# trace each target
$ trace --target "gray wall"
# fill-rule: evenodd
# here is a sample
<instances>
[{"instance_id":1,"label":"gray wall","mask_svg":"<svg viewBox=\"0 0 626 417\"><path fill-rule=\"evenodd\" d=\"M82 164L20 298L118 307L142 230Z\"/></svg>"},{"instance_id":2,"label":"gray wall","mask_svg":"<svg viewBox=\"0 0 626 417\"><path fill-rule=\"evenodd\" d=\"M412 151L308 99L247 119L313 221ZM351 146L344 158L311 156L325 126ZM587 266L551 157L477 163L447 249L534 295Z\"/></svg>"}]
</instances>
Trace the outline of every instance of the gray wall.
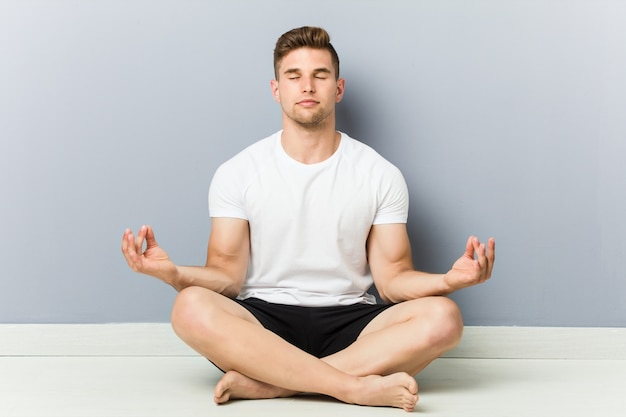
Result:
<instances>
[{"instance_id":1,"label":"gray wall","mask_svg":"<svg viewBox=\"0 0 626 417\"><path fill-rule=\"evenodd\" d=\"M206 199L208 184L218 164L245 146L280 128L280 112L270 95L271 55L275 39L284 31L304 24L327 27L341 56L348 91L339 108L339 128L373 146L403 170L411 191L410 228L416 266L429 271L445 271L462 252L468 234L497 238L498 258L492 281L454 294L469 325L626 326L626 219L626 121L626 4L616 1L318 1L313 4L288 1L0 1L0 322L104 322L167 321L175 291L154 279L135 274L127 268L119 249L123 229L152 223L160 242L180 264L203 264L210 227Z\"/></svg>"}]
</instances>

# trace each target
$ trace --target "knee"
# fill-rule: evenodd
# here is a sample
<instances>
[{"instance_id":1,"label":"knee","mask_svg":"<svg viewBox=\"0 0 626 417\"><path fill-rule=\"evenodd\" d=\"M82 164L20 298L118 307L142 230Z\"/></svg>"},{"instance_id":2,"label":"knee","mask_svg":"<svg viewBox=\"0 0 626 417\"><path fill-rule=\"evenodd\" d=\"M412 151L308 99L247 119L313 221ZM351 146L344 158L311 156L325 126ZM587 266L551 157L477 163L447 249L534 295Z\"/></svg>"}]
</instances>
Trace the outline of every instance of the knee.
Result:
<instances>
[{"instance_id":1,"label":"knee","mask_svg":"<svg viewBox=\"0 0 626 417\"><path fill-rule=\"evenodd\" d=\"M431 328L430 336L431 340L431 346L439 348L443 352L450 350L457 346L461 339L463 331L463 322L460 310L455 302L446 297L434 297L428 301L432 303L429 309Z\"/></svg>"},{"instance_id":2,"label":"knee","mask_svg":"<svg viewBox=\"0 0 626 417\"><path fill-rule=\"evenodd\" d=\"M174 302L171 315L171 320L172 326L176 334L184 340L186 340L188 335L196 332L199 328L207 325L207 314L204 310L212 304L206 300L208 294L206 289L198 287L188 287L179 292Z\"/></svg>"}]
</instances>

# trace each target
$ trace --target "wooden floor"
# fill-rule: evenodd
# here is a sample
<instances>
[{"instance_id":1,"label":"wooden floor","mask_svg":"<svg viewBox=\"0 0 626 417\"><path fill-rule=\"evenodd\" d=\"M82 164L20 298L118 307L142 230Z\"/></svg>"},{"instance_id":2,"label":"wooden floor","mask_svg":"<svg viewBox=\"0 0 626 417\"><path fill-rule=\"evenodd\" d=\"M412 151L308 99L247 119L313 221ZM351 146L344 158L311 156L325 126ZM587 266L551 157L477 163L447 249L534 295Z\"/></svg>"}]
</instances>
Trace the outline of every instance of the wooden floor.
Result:
<instances>
[{"instance_id":1,"label":"wooden floor","mask_svg":"<svg viewBox=\"0 0 626 417\"><path fill-rule=\"evenodd\" d=\"M219 407L212 402L213 387L222 375L215 367L180 343L166 325L114 325L72 326L0 325L0 417L37 416L87 417L92 416L151 416L274 416L398 416L406 414L402 410L345 405L327 397L307 396L285 399L233 402ZM465 340L457 350L433 363L417 377L420 390L420 401L415 412L425 416L512 416L561 416L626 417L626 329L555 329L467 328ZM536 352L533 356L527 346L535 346Z\"/></svg>"}]
</instances>

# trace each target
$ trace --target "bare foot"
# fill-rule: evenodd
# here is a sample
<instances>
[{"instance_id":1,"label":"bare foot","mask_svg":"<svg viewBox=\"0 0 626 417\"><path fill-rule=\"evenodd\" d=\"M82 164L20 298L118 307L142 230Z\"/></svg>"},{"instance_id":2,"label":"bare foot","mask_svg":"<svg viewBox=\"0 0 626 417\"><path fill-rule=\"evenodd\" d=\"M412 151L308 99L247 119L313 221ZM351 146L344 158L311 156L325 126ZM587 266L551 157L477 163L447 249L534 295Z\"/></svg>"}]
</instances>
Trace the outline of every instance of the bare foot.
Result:
<instances>
[{"instance_id":1,"label":"bare foot","mask_svg":"<svg viewBox=\"0 0 626 417\"><path fill-rule=\"evenodd\" d=\"M403 409L408 412L413 411L418 401L418 385L414 378L405 373L401 372L387 376L368 376L361 379L363 387L357 391L356 401L350 401L360 405L379 406L389 406Z\"/></svg>"},{"instance_id":2,"label":"bare foot","mask_svg":"<svg viewBox=\"0 0 626 417\"><path fill-rule=\"evenodd\" d=\"M215 388L214 401L218 404L222 404L227 402L232 399L264 399L293 396L299 393L257 381L235 371L229 371L220 379Z\"/></svg>"},{"instance_id":3,"label":"bare foot","mask_svg":"<svg viewBox=\"0 0 626 417\"><path fill-rule=\"evenodd\" d=\"M370 376L359 378L357 384L352 392L346 395L346 399L338 398L348 403L370 406L383 406L401 408L409 412L414 410L418 400L418 385L414 378L405 373L398 373L387 376ZM216 404L223 404L233 399L264 399L295 396L298 392L281 388L252 379L235 371L228 371L216 385L214 400Z\"/></svg>"}]
</instances>

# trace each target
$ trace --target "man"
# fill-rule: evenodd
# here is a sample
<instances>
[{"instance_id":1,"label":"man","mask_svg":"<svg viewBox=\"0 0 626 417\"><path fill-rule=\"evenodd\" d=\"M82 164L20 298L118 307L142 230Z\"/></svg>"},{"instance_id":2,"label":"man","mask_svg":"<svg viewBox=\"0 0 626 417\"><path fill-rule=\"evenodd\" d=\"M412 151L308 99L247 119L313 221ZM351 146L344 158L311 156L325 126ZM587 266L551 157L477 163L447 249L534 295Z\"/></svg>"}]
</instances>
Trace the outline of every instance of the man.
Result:
<instances>
[{"instance_id":1,"label":"man","mask_svg":"<svg viewBox=\"0 0 626 417\"><path fill-rule=\"evenodd\" d=\"M461 288L484 282L492 275L495 241L489 238L488 249L473 236L468 239L465 252L446 274L429 274L414 270L406 227L408 200L406 185L400 172L372 149L335 130L335 105L343 99L345 80L339 77L339 60L326 32L321 28L303 27L287 32L278 39L274 53L275 79L271 81L272 96L281 105L283 130L248 147L217 170L210 187L209 203L212 225L205 267L176 266L157 244L152 228L143 225L135 237L129 229L123 235L122 250L131 269L162 279L179 291L172 312L172 328L186 343L226 372L215 387L215 401L219 404L235 398L270 398L291 396L304 392L326 394L348 403L415 409L418 387L413 376L460 341L463 326L459 309L446 295ZM367 291L373 282L386 305L377 305Z\"/></svg>"}]
</instances>

